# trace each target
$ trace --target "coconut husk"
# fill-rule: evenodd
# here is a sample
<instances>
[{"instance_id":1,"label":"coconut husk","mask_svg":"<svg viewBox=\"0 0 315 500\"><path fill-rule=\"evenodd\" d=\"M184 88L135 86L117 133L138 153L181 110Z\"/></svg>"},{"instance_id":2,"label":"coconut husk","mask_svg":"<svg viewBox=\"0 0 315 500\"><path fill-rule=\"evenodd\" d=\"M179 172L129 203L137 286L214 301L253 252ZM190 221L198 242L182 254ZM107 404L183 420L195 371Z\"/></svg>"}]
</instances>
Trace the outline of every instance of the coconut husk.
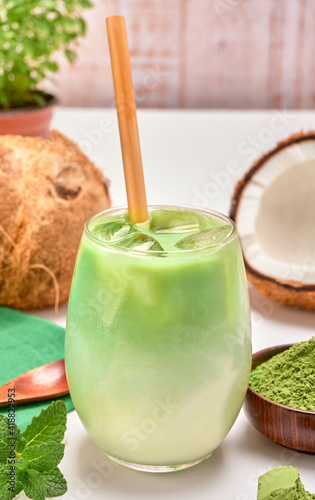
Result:
<instances>
[{"instance_id":1,"label":"coconut husk","mask_svg":"<svg viewBox=\"0 0 315 500\"><path fill-rule=\"evenodd\" d=\"M315 287L311 285L307 286L294 281L281 281L262 275L251 268L246 261L245 265L248 278L258 292L264 297L279 304L303 308L315 310Z\"/></svg>"},{"instance_id":2,"label":"coconut husk","mask_svg":"<svg viewBox=\"0 0 315 500\"><path fill-rule=\"evenodd\" d=\"M77 251L85 221L93 214L106 209L110 206L108 185L102 174L96 167L83 153L76 144L58 131L53 131L49 139L8 135L0 136L0 304L19 309L35 309L63 302L68 299L72 275Z\"/></svg>"}]
</instances>

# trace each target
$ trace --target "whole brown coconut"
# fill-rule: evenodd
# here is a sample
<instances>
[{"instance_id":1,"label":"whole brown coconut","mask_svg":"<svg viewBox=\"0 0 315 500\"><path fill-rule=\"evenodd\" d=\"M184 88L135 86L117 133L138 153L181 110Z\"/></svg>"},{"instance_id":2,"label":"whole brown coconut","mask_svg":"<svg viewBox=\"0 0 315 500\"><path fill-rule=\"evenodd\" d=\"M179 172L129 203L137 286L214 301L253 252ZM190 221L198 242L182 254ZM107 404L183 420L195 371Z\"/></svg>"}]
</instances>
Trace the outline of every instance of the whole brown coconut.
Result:
<instances>
[{"instance_id":1,"label":"whole brown coconut","mask_svg":"<svg viewBox=\"0 0 315 500\"><path fill-rule=\"evenodd\" d=\"M93 214L106 209L110 206L110 202L107 185L101 173L90 160L86 157L75 143L57 131L53 131L49 139L8 135L0 136L0 304L19 309L34 309L53 305L67 300L77 251L85 221Z\"/></svg>"}]
</instances>

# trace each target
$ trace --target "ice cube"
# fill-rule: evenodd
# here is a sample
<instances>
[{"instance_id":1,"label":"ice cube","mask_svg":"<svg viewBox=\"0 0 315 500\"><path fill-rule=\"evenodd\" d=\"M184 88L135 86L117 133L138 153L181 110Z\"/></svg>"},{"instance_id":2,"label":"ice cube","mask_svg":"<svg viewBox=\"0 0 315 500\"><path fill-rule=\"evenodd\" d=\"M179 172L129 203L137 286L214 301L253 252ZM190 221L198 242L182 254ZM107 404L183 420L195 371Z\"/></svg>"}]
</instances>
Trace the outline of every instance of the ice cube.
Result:
<instances>
[{"instance_id":1,"label":"ice cube","mask_svg":"<svg viewBox=\"0 0 315 500\"><path fill-rule=\"evenodd\" d=\"M179 240L175 245L176 248L183 250L193 250L216 245L222 241L231 231L231 226L227 225L209 229L207 229L197 233L185 237Z\"/></svg>"},{"instance_id":2,"label":"ice cube","mask_svg":"<svg viewBox=\"0 0 315 500\"><path fill-rule=\"evenodd\" d=\"M129 248L138 251L162 251L164 250L158 241L151 237L147 235L140 232L137 232L122 240L119 244L120 247Z\"/></svg>"},{"instance_id":3,"label":"ice cube","mask_svg":"<svg viewBox=\"0 0 315 500\"><path fill-rule=\"evenodd\" d=\"M97 225L91 230L93 235L102 240L108 242L116 242L121 240L125 238L138 231L135 227L128 223L121 221L112 221L114 222L101 223Z\"/></svg>"},{"instance_id":4,"label":"ice cube","mask_svg":"<svg viewBox=\"0 0 315 500\"><path fill-rule=\"evenodd\" d=\"M206 226L206 220L203 216L193 212L187 211L165 210L155 210L151 215L150 226L150 230L155 233L174 233L172 234L190 232L194 231L201 230Z\"/></svg>"}]
</instances>

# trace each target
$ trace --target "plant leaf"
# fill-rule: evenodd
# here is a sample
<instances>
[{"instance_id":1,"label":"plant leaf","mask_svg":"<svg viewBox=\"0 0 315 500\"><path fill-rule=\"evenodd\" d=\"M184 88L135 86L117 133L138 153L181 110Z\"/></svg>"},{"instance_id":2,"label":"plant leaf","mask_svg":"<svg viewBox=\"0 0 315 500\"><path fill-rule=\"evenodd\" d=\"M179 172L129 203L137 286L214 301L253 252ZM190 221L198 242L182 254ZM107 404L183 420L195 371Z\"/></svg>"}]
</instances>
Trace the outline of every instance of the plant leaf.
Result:
<instances>
[{"instance_id":1,"label":"plant leaf","mask_svg":"<svg viewBox=\"0 0 315 500\"><path fill-rule=\"evenodd\" d=\"M23 487L21 482L16 478L11 480L12 484L10 482L10 477L9 475L10 471L10 467L11 466L7 465L0 468L0 496L1 500L11 500L22 491Z\"/></svg>"},{"instance_id":2,"label":"plant leaf","mask_svg":"<svg viewBox=\"0 0 315 500\"><path fill-rule=\"evenodd\" d=\"M67 490L67 484L65 479L59 469L57 467L45 473L42 473L41 476L45 484L46 490L46 497L53 497L63 495Z\"/></svg>"},{"instance_id":3,"label":"plant leaf","mask_svg":"<svg viewBox=\"0 0 315 500\"><path fill-rule=\"evenodd\" d=\"M29 468L29 462L25 461L21 459L15 459L15 466L19 471L23 471Z\"/></svg>"},{"instance_id":4,"label":"plant leaf","mask_svg":"<svg viewBox=\"0 0 315 500\"><path fill-rule=\"evenodd\" d=\"M80 28L81 28L80 33L82 36L86 34L86 32L87 26L85 21L83 20L85 19L79 18Z\"/></svg>"},{"instance_id":5,"label":"plant leaf","mask_svg":"<svg viewBox=\"0 0 315 500\"><path fill-rule=\"evenodd\" d=\"M71 63L75 62L76 58L76 53L74 51L67 49L65 49L65 54L69 62Z\"/></svg>"},{"instance_id":6,"label":"plant leaf","mask_svg":"<svg viewBox=\"0 0 315 500\"><path fill-rule=\"evenodd\" d=\"M0 465L5 465L7 462L8 457L9 459L10 454L10 450L8 446L4 442L0 442Z\"/></svg>"},{"instance_id":7,"label":"plant leaf","mask_svg":"<svg viewBox=\"0 0 315 500\"><path fill-rule=\"evenodd\" d=\"M25 100L27 103L28 99L28 95L29 97L29 101L31 104L35 104L41 107L42 105L43 107L46 103L46 101L44 97L38 92L33 92L29 94L25 94Z\"/></svg>"},{"instance_id":8,"label":"plant leaf","mask_svg":"<svg viewBox=\"0 0 315 500\"><path fill-rule=\"evenodd\" d=\"M80 0L80 4L82 8L92 8L94 6L93 3L88 0Z\"/></svg>"},{"instance_id":9,"label":"plant leaf","mask_svg":"<svg viewBox=\"0 0 315 500\"><path fill-rule=\"evenodd\" d=\"M10 456L10 450L11 452L11 458L15 457L15 451L19 453L25 448L26 444L25 439L21 436L19 427L12 422L9 421L8 417L0 414L0 464L5 464Z\"/></svg>"},{"instance_id":10,"label":"plant leaf","mask_svg":"<svg viewBox=\"0 0 315 500\"><path fill-rule=\"evenodd\" d=\"M60 462L63 457L64 453L64 444L51 441L35 445L26 448L21 455L22 460L29 462L29 466L39 472L47 471L57 466Z\"/></svg>"},{"instance_id":11,"label":"plant leaf","mask_svg":"<svg viewBox=\"0 0 315 500\"><path fill-rule=\"evenodd\" d=\"M35 446L41 443L46 443L49 439L59 444L62 440L66 429L66 407L63 401L58 400L54 402L47 408L41 411L38 417L33 417L31 424L28 425L22 436L26 439L27 447Z\"/></svg>"},{"instance_id":12,"label":"plant leaf","mask_svg":"<svg viewBox=\"0 0 315 500\"><path fill-rule=\"evenodd\" d=\"M82 13L83 9L91 8L94 4L89 0L0 0L0 67L2 71L0 78L0 107L5 109L28 106L30 104L44 104L36 102L41 98L36 96L30 100L29 95L33 90L37 91L42 81L51 76L50 73L58 70L55 64L49 65L55 53L62 52L72 63L76 58L75 48L79 39L85 34L86 26ZM69 54L65 54L65 49L70 50Z\"/></svg>"},{"instance_id":13,"label":"plant leaf","mask_svg":"<svg viewBox=\"0 0 315 500\"><path fill-rule=\"evenodd\" d=\"M27 471L27 480L23 483L24 491L27 497L33 500L45 500L46 496L46 489L44 481L41 477L40 473L35 470L31 469Z\"/></svg>"},{"instance_id":14,"label":"plant leaf","mask_svg":"<svg viewBox=\"0 0 315 500\"><path fill-rule=\"evenodd\" d=\"M45 500L45 498L63 495L67 490L67 484L62 474L57 467L64 454L64 444L60 443L63 438L66 427L66 408L63 401L55 401L46 410L42 410L39 416L35 417L22 435L19 428L5 416L0 415L0 500L11 500L24 489L25 495L33 500Z\"/></svg>"},{"instance_id":15,"label":"plant leaf","mask_svg":"<svg viewBox=\"0 0 315 500\"><path fill-rule=\"evenodd\" d=\"M47 61L45 65L49 71L54 72L58 71L58 64L56 62L52 61Z\"/></svg>"}]
</instances>

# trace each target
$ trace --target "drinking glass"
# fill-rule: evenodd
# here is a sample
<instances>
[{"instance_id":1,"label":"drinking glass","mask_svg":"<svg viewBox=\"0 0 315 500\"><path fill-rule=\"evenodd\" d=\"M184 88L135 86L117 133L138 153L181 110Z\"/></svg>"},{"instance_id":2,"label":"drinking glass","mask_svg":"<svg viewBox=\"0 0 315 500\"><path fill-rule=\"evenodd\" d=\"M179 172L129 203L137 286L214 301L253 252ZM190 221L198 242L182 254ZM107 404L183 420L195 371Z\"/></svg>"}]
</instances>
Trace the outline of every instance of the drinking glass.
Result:
<instances>
[{"instance_id":1,"label":"drinking glass","mask_svg":"<svg viewBox=\"0 0 315 500\"><path fill-rule=\"evenodd\" d=\"M68 383L75 408L86 430L94 441L109 457L125 466L145 471L162 472L177 470L192 466L211 455L227 434L237 417L246 393L251 364L251 335L248 293L243 261L236 228L233 222L223 215L210 210L182 207L175 209L207 218L225 226L225 237L199 248L177 249L170 251L150 250L142 251L132 248L122 248L102 240L93 234L92 229L98 222L120 217L127 209L123 207L108 210L89 219L85 226L77 258L71 289L67 319L65 355ZM151 214L158 210L174 210L175 207L148 207Z\"/></svg>"}]
</instances>

